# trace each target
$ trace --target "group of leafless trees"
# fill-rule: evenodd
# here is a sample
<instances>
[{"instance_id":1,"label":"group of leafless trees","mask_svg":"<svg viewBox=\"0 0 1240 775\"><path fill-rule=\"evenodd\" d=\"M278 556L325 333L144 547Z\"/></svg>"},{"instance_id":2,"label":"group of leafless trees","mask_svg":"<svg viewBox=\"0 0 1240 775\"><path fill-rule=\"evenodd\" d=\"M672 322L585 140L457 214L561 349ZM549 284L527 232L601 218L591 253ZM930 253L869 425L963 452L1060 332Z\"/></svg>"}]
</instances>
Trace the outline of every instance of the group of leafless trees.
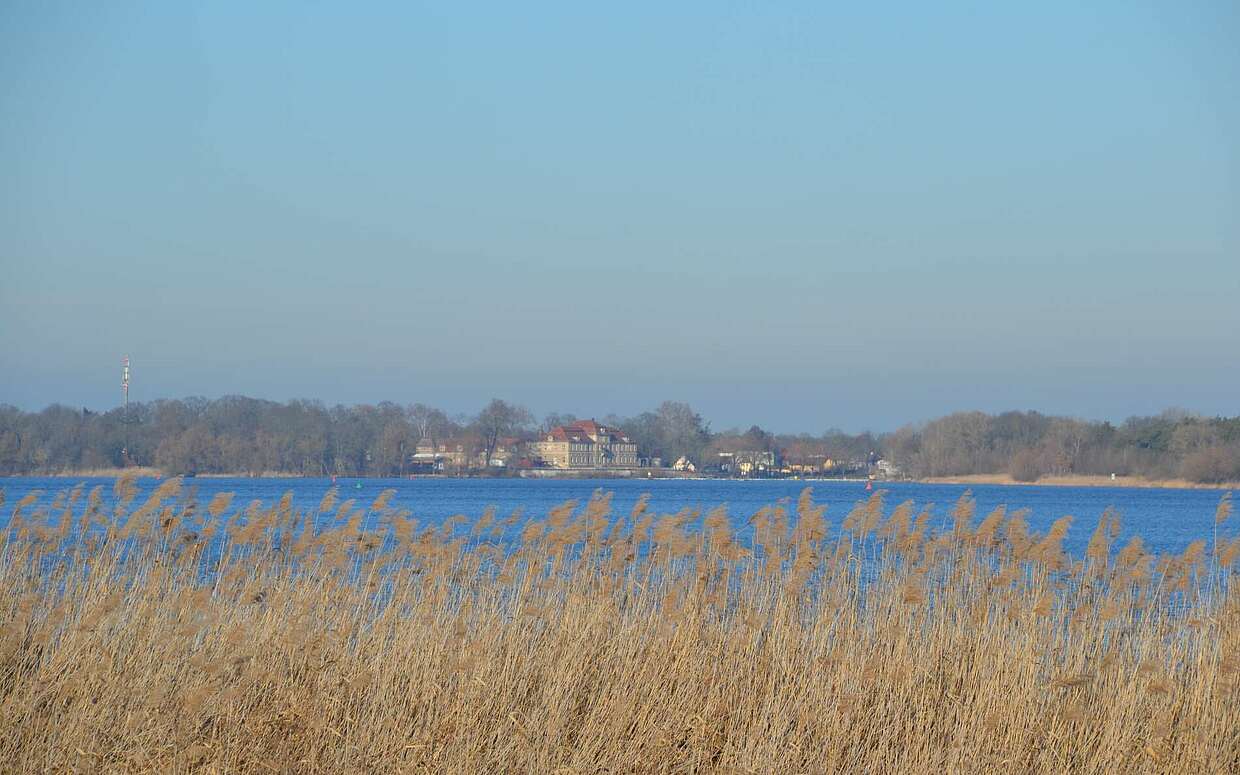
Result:
<instances>
[{"instance_id":1,"label":"group of leafless trees","mask_svg":"<svg viewBox=\"0 0 1240 775\"><path fill-rule=\"evenodd\" d=\"M511 439L532 439L551 427L578 419L571 415L552 414L539 424L527 409L496 398L472 416L455 416L421 403L407 405L385 402L376 405L326 406L319 402L299 400L281 403L236 396L213 399L156 400L98 413L53 404L39 413L0 405L0 475L54 473L141 465L158 467L170 473L281 473L311 476L400 476L407 472L417 447L459 449L484 471L499 445ZM696 459L712 438L702 418L685 404L666 402L656 410L628 418L609 416L602 421L625 429L638 443L643 455L673 457L684 454Z\"/></svg>"},{"instance_id":2,"label":"group of leafless trees","mask_svg":"<svg viewBox=\"0 0 1240 775\"><path fill-rule=\"evenodd\" d=\"M36 474L145 465L176 473L282 473L311 476L399 476L405 474L419 445L460 447L473 460L489 461L500 445L511 439L533 439L550 428L578 419L568 414L550 414L539 424L528 410L496 398L473 416L453 416L421 403L336 406L301 400L281 403L229 395L219 399L162 400L96 413L55 404L37 413L0 405L0 474ZM1153 478L1181 477L1200 482L1240 481L1240 418L1204 418L1180 411L1130 419L1119 425L1048 416L1034 412L958 413L886 434L774 434L757 427L713 432L707 422L687 404L670 401L633 417L604 416L599 421L622 429L638 444L640 456L670 464L682 456L707 469L725 453L771 451L784 461L833 459L842 462L871 462L881 455L914 477L1006 472L1024 482L1061 474L1141 475Z\"/></svg>"},{"instance_id":3,"label":"group of leafless trees","mask_svg":"<svg viewBox=\"0 0 1240 775\"><path fill-rule=\"evenodd\" d=\"M987 473L1008 473L1019 481L1034 481L1047 475L1138 475L1156 479L1181 478L1204 483L1240 481L1240 418L1207 418L1179 410L1170 410L1153 417L1132 417L1119 425L1048 416L1033 412L1011 412L995 415L973 412L951 414L918 427L906 427L883 438L885 452L890 458L902 462L910 473L919 477Z\"/></svg>"}]
</instances>

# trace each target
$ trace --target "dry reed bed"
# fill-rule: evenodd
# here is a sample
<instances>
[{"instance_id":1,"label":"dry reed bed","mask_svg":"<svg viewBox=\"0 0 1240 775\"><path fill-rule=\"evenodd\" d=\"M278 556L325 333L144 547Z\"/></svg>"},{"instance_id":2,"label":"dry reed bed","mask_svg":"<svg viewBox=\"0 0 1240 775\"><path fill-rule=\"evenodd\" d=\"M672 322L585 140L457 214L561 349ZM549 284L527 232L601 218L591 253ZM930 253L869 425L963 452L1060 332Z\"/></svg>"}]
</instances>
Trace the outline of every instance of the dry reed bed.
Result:
<instances>
[{"instance_id":1,"label":"dry reed bed","mask_svg":"<svg viewBox=\"0 0 1240 775\"><path fill-rule=\"evenodd\" d=\"M1112 548L1118 519L1103 515L1084 558L1068 559L1060 547L1070 519L1059 520L1046 536L1031 533L1021 512L996 511L979 520L967 495L953 507L954 529L936 536L910 502L887 508L880 494L858 505L834 532L810 493L754 514L739 541L723 509L655 516L641 502L633 513L613 519L608 495L554 509L545 520L524 522L519 514L422 529L385 494L369 505L338 501L334 488L311 515L280 502L235 507L226 494L202 506L173 479L138 506L132 480L120 479L112 507L80 486L35 510L32 497L15 503L0 562L0 757L6 771L427 772L917 772L938 771L1223 772L1240 770L1240 605L1229 581L1240 543L1216 537L1227 525L1231 500L1220 501L1215 538L1174 557L1152 557L1136 542ZM333 518L334 530L315 529L318 514Z\"/></svg>"}]
</instances>

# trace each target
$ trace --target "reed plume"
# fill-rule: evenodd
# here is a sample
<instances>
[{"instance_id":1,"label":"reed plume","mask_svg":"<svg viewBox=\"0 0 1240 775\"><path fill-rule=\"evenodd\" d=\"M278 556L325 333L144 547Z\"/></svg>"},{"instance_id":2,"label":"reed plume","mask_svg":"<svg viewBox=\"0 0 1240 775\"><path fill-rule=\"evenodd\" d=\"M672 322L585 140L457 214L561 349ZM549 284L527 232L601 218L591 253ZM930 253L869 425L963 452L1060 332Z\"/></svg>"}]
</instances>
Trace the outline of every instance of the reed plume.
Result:
<instances>
[{"instance_id":1,"label":"reed plume","mask_svg":"<svg viewBox=\"0 0 1240 775\"><path fill-rule=\"evenodd\" d=\"M994 509L974 528L971 497L956 502L950 527L935 532L932 507L902 502L885 518L881 495L857 504L842 530L832 530L809 488L736 523L723 506L652 515L647 498L613 524L609 493L559 505L539 519L484 513L420 526L390 493L362 508L331 491L307 514L287 498L234 510L231 496L212 497L202 517L193 511L191 488L165 481L131 514L137 486L131 479L86 496L86 513L127 515L124 532L72 511L86 491L20 499L0 556L0 752L6 771L331 772L1025 772L1236 771L1240 756L1240 607L1227 568L1240 552L1240 539L1215 543L1218 572L1206 573L1204 542L1156 562L1137 536L1112 556L1119 517L1104 511L1082 559L1063 552L1072 518L1060 518L1044 536L1031 532L1023 510ZM231 510L240 527L217 532Z\"/></svg>"}]
</instances>

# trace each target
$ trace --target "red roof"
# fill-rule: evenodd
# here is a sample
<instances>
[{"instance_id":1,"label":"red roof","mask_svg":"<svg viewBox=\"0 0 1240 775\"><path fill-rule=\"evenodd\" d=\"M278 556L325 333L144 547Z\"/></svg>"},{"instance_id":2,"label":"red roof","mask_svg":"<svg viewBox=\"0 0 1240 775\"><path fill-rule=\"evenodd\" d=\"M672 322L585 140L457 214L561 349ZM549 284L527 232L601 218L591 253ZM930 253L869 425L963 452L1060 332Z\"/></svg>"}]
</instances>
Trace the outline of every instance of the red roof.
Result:
<instances>
[{"instance_id":1,"label":"red roof","mask_svg":"<svg viewBox=\"0 0 1240 775\"><path fill-rule=\"evenodd\" d=\"M575 441L579 442L588 440L588 437L571 426L566 427L560 426L552 429L548 435L555 441Z\"/></svg>"},{"instance_id":2,"label":"red roof","mask_svg":"<svg viewBox=\"0 0 1240 775\"><path fill-rule=\"evenodd\" d=\"M594 436L605 433L618 437L624 441L628 441L627 437L622 431L599 424L594 419L577 421L568 425L555 427L547 434L557 441L566 441L571 439L575 441L585 441L590 436Z\"/></svg>"}]
</instances>

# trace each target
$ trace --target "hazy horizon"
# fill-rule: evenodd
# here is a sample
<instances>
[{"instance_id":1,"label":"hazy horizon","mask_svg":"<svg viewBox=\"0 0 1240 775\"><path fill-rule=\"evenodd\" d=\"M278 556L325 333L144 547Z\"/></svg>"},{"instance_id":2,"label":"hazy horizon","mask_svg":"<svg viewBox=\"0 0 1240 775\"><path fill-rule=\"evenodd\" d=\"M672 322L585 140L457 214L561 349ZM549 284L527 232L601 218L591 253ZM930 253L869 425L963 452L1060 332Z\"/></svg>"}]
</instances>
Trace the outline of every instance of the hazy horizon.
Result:
<instances>
[{"instance_id":1,"label":"hazy horizon","mask_svg":"<svg viewBox=\"0 0 1240 775\"><path fill-rule=\"evenodd\" d=\"M668 399L688 402L717 428L755 424L778 432L883 431L957 411L1022 409L1115 422L1177 406L1208 415L1240 415L1240 5L1045 2L1034 7L947 6L726 8L704 3L599 9L565 3L536 7L369 6L12 3L0 10L0 274L0 402L36 411L53 402L102 410L120 403L120 358L134 359L133 400L236 394L281 401L300 396L330 403L419 402L473 413L494 395L545 412L633 415Z\"/></svg>"}]
</instances>

